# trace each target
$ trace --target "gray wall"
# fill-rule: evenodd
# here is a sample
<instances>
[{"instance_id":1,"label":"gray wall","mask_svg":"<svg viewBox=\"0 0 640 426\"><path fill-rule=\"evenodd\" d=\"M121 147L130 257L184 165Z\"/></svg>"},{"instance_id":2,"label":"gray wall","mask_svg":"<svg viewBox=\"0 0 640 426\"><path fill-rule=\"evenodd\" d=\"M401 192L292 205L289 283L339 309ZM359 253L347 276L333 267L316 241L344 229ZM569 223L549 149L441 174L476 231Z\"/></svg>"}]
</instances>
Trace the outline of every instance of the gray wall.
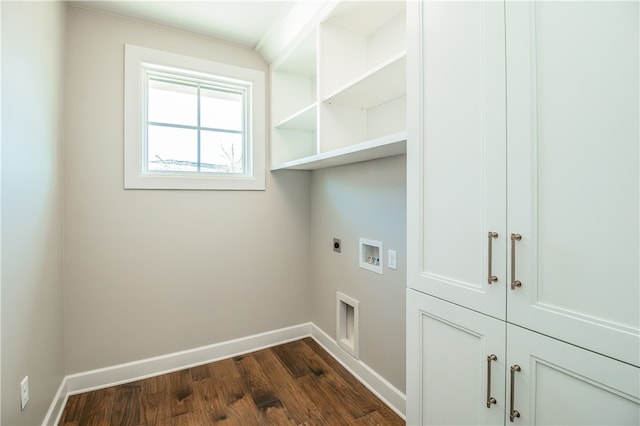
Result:
<instances>
[{"instance_id":1,"label":"gray wall","mask_svg":"<svg viewBox=\"0 0 640 426\"><path fill-rule=\"evenodd\" d=\"M361 302L360 358L402 391L405 387L404 367L405 199L405 160L403 156L317 171L267 173L267 192L183 191L124 191L123 187L123 46L126 42L268 71L265 63L255 52L199 36L70 6L66 8L61 3L2 3L2 285L1 296L2 342L1 370L2 424L35 424L40 423L64 375L197 347L310 321L335 338L335 292L341 291ZM360 236L384 241L385 247L398 250L398 270L378 275L357 267L357 243ZM31 381L31 402L23 413L19 406L19 381L27 374ZM330 247L333 236L343 239L343 253L335 254ZM61 134L62 110L65 116Z\"/></svg>"},{"instance_id":2,"label":"gray wall","mask_svg":"<svg viewBox=\"0 0 640 426\"><path fill-rule=\"evenodd\" d=\"M403 392L405 388L405 296L406 274L406 156L388 158L321 170L313 171L311 189L311 221L312 321L332 337L336 338L336 292L340 291L360 302L360 359ZM382 275L360 268L358 264L360 237L381 241L384 245L384 266ZM397 251L397 270L387 269L386 255L389 248ZM341 254L335 253L332 248L333 237L341 238L343 246Z\"/></svg>"},{"instance_id":3,"label":"gray wall","mask_svg":"<svg viewBox=\"0 0 640 426\"><path fill-rule=\"evenodd\" d=\"M61 158L61 107L65 8L61 3L2 2L2 156L1 325L1 339L2 415L0 423L4 425L38 425L44 417L64 375L62 301L62 234L60 162ZM20 382L27 374L30 382L30 400L24 411L20 410Z\"/></svg>"},{"instance_id":4,"label":"gray wall","mask_svg":"<svg viewBox=\"0 0 640 426\"><path fill-rule=\"evenodd\" d=\"M225 43L179 31L69 6L67 21L65 187L64 209L65 342L67 374L83 371L198 347L309 321L309 174L302 172L267 176L267 190L258 192L123 190L123 44L129 43L267 71L267 65L257 53Z\"/></svg>"}]
</instances>

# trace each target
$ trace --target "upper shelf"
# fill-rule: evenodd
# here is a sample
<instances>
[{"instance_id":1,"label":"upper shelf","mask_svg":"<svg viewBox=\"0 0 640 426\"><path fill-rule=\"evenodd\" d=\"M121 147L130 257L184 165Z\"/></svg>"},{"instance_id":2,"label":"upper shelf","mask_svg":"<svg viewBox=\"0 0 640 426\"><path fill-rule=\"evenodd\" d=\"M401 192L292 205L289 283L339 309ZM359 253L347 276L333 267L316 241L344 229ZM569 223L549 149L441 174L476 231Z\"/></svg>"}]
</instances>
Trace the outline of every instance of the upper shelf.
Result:
<instances>
[{"instance_id":1,"label":"upper shelf","mask_svg":"<svg viewBox=\"0 0 640 426\"><path fill-rule=\"evenodd\" d=\"M298 170L313 170L388 157L398 155L406 154L406 132L399 132L390 135L338 149L290 161L276 165L271 170L293 169Z\"/></svg>"},{"instance_id":2,"label":"upper shelf","mask_svg":"<svg viewBox=\"0 0 640 426\"><path fill-rule=\"evenodd\" d=\"M305 108L280 121L276 126L276 128L281 129L295 130L312 132L317 130L317 104L313 103Z\"/></svg>"},{"instance_id":3,"label":"upper shelf","mask_svg":"<svg viewBox=\"0 0 640 426\"><path fill-rule=\"evenodd\" d=\"M332 103L357 107L364 109L368 109L386 102L406 94L406 80L398 77L406 75L406 52L402 52L367 73L328 95L323 101L327 103Z\"/></svg>"}]
</instances>

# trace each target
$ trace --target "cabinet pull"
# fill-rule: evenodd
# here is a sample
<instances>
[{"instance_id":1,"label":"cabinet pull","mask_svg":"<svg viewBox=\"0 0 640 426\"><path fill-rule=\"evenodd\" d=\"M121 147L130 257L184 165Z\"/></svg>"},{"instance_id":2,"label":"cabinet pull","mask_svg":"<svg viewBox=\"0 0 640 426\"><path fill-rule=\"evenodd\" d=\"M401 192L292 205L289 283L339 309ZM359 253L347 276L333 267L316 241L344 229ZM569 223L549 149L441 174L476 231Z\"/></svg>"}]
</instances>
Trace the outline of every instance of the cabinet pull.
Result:
<instances>
[{"instance_id":1,"label":"cabinet pull","mask_svg":"<svg viewBox=\"0 0 640 426\"><path fill-rule=\"evenodd\" d=\"M491 405L498 403L495 398L491 396L491 362L497 360L497 356L495 354L487 355L487 399L486 404L487 408L491 408Z\"/></svg>"},{"instance_id":2,"label":"cabinet pull","mask_svg":"<svg viewBox=\"0 0 640 426\"><path fill-rule=\"evenodd\" d=\"M511 236L511 289L514 290L522 285L521 281L515 279L515 266L516 262L515 255L515 245L516 241L520 241L522 237L518 234L512 233Z\"/></svg>"},{"instance_id":3,"label":"cabinet pull","mask_svg":"<svg viewBox=\"0 0 640 426\"><path fill-rule=\"evenodd\" d=\"M488 276L487 280L488 284L492 284L492 283L497 281L498 277L494 275L492 275L492 241L493 239L498 237L498 233L489 231L488 234Z\"/></svg>"},{"instance_id":4,"label":"cabinet pull","mask_svg":"<svg viewBox=\"0 0 640 426\"><path fill-rule=\"evenodd\" d=\"M514 401L515 373L521 371L521 367L517 364L510 367L510 377L511 381L510 390L510 421L513 422L516 417L520 417L520 413L514 409Z\"/></svg>"}]
</instances>

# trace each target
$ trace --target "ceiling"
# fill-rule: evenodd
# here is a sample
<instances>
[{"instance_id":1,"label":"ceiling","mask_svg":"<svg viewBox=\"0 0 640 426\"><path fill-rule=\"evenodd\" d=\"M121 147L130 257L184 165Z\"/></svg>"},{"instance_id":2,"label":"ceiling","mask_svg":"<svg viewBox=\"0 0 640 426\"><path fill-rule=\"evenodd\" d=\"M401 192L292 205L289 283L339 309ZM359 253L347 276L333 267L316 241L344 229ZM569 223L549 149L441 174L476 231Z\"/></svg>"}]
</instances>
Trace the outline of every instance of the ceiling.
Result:
<instances>
[{"instance_id":1,"label":"ceiling","mask_svg":"<svg viewBox=\"0 0 640 426\"><path fill-rule=\"evenodd\" d=\"M295 3L290 0L279 1L263 0L236 0L182 1L133 0L127 1L112 0L114 1L70 1L69 3L83 7L107 12L207 36L241 45L255 50L260 43L269 33L272 26L282 21Z\"/></svg>"}]
</instances>

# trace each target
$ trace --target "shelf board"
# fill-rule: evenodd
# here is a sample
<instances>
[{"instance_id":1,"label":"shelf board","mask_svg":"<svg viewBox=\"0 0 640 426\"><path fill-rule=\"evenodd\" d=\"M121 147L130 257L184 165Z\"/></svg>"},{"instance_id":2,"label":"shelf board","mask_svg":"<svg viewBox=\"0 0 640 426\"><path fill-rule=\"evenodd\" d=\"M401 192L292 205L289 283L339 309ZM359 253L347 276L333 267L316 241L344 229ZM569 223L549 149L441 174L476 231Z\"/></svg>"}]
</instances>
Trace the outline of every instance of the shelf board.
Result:
<instances>
[{"instance_id":1,"label":"shelf board","mask_svg":"<svg viewBox=\"0 0 640 426\"><path fill-rule=\"evenodd\" d=\"M324 99L324 102L352 106L367 109L381 104L406 94L406 53L405 51L332 93Z\"/></svg>"},{"instance_id":2,"label":"shelf board","mask_svg":"<svg viewBox=\"0 0 640 426\"><path fill-rule=\"evenodd\" d=\"M297 130L302 131L312 132L317 130L317 103L313 103L279 122L275 127L279 129Z\"/></svg>"},{"instance_id":3,"label":"shelf board","mask_svg":"<svg viewBox=\"0 0 640 426\"><path fill-rule=\"evenodd\" d=\"M282 163L272 167L272 170L292 169L297 170L313 170L371 160L399 155L406 153L406 132L399 132L379 138L315 155Z\"/></svg>"}]
</instances>

